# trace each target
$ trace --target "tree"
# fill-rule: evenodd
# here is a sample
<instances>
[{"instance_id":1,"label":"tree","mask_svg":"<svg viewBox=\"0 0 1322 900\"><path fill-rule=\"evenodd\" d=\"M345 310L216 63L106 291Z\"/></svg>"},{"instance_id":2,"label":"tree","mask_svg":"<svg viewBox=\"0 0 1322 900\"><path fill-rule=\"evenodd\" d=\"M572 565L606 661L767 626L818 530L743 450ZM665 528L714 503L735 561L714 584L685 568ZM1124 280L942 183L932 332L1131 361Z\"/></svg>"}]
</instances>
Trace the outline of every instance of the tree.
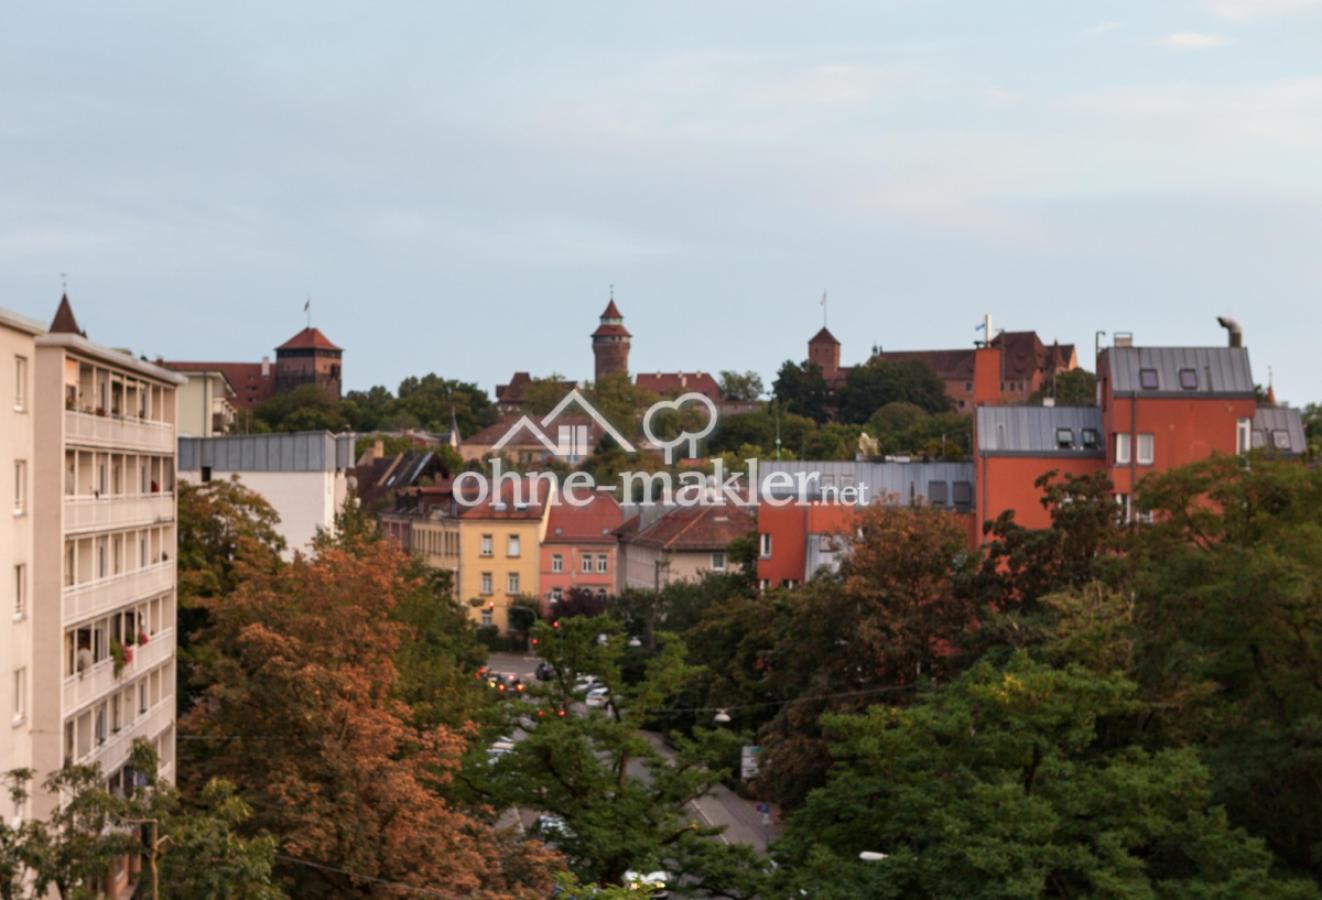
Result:
<instances>
[{"instance_id":1,"label":"tree","mask_svg":"<svg viewBox=\"0 0 1322 900\"><path fill-rule=\"evenodd\" d=\"M865 423L884 406L897 402L911 403L930 413L947 412L951 407L943 381L929 365L919 360L896 361L874 357L866 363L851 369L837 399L838 414L841 421L856 424Z\"/></svg>"},{"instance_id":2,"label":"tree","mask_svg":"<svg viewBox=\"0 0 1322 900\"><path fill-rule=\"evenodd\" d=\"M829 416L830 392L819 365L808 361L800 364L787 360L781 367L773 384L774 397L784 411L809 418L818 423L825 422Z\"/></svg>"},{"instance_id":3,"label":"tree","mask_svg":"<svg viewBox=\"0 0 1322 900\"><path fill-rule=\"evenodd\" d=\"M349 424L340 407L340 400L318 385L304 384L286 392L275 395L258 406L255 411L257 418L265 422L271 430L289 432L315 430L343 431L349 429Z\"/></svg>"},{"instance_id":4,"label":"tree","mask_svg":"<svg viewBox=\"0 0 1322 900\"><path fill-rule=\"evenodd\" d=\"M970 898L1107 896L1316 897L1315 885L1278 877L1263 843L1229 824L1224 810L1212 804L1210 776L1193 749L1149 750L1107 739L1111 721L1141 712L1136 685L1122 678L1042 665L1021 652L1003 669L984 663L909 708L875 706L864 715L828 717L832 751L839 762L828 783L794 816L781 848L787 868L783 888L809 887L815 897L957 896ZM859 861L864 850L888 855L879 862Z\"/></svg>"},{"instance_id":5,"label":"tree","mask_svg":"<svg viewBox=\"0 0 1322 900\"><path fill-rule=\"evenodd\" d=\"M723 369L720 374L720 388L724 399L731 401L755 401L761 398L764 391L763 383L760 375L753 371L747 371L743 373Z\"/></svg>"},{"instance_id":6,"label":"tree","mask_svg":"<svg viewBox=\"0 0 1322 900\"><path fill-rule=\"evenodd\" d=\"M411 710L400 700L401 681L396 658L410 628L393 613L418 586L409 576L409 561L388 543L363 537L354 529L342 529L311 559L301 557L274 571L252 571L224 601L207 602L212 621L206 632L207 695L180 724L207 749L180 769L196 789L198 777L223 777L235 784L253 813L252 826L272 833L282 846L278 874L305 898L373 895L375 878L415 887L441 886L471 896L538 896L549 888L549 857L535 845L495 829L453 807L444 797L467 742L463 732L446 726L416 727Z\"/></svg>"},{"instance_id":7,"label":"tree","mask_svg":"<svg viewBox=\"0 0 1322 900\"><path fill-rule=\"evenodd\" d=\"M669 635L661 636L656 654L647 659L640 680L629 684L622 675L628 656L645 652L629 647L617 624L606 617L564 619L557 630L541 623L536 630L542 657L554 667L556 676L548 686L532 688L537 706L511 705L511 715L527 735L495 762L478 753L467 775L479 793L502 807L511 804L545 810L563 818L567 831L543 835L565 854L572 872L584 881L618 885L626 870L666 869L690 890L737 898L753 896L761 885L749 848L733 848L713 840L718 830L697 823L686 804L708 792L721 778L721 770L737 756L738 736L724 731L704 731L691 738L674 736L677 748L670 760L658 741L639 730L696 671L685 661L683 644ZM605 710L576 713L570 707L584 698L575 678L587 672L597 677L611 691Z\"/></svg>"},{"instance_id":8,"label":"tree","mask_svg":"<svg viewBox=\"0 0 1322 900\"><path fill-rule=\"evenodd\" d=\"M1054 374L1035 392L1031 395L1028 402L1033 405L1042 405L1045 398L1054 398L1055 406L1094 406L1096 402L1096 378L1094 373L1079 368Z\"/></svg>"}]
</instances>

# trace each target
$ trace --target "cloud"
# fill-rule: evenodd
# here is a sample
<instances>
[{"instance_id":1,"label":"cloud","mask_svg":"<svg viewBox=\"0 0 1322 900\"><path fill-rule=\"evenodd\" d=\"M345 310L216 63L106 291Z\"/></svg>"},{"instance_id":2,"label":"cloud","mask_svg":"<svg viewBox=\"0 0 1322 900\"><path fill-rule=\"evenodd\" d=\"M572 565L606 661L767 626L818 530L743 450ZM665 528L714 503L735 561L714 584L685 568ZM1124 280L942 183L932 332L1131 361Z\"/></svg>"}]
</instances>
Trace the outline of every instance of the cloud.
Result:
<instances>
[{"instance_id":1,"label":"cloud","mask_svg":"<svg viewBox=\"0 0 1322 900\"><path fill-rule=\"evenodd\" d=\"M1158 42L1165 46L1181 50L1195 50L1210 49L1227 45L1231 43L1230 39L1224 36L1193 32L1178 32L1165 36Z\"/></svg>"},{"instance_id":2,"label":"cloud","mask_svg":"<svg viewBox=\"0 0 1322 900\"><path fill-rule=\"evenodd\" d=\"M1322 0L1205 0L1205 5L1214 16L1228 20L1242 22L1285 16L1322 12Z\"/></svg>"},{"instance_id":3,"label":"cloud","mask_svg":"<svg viewBox=\"0 0 1322 900\"><path fill-rule=\"evenodd\" d=\"M1090 37L1096 37L1114 32L1124 27L1124 23L1117 21L1102 21L1086 29L1082 32L1083 36Z\"/></svg>"}]
</instances>

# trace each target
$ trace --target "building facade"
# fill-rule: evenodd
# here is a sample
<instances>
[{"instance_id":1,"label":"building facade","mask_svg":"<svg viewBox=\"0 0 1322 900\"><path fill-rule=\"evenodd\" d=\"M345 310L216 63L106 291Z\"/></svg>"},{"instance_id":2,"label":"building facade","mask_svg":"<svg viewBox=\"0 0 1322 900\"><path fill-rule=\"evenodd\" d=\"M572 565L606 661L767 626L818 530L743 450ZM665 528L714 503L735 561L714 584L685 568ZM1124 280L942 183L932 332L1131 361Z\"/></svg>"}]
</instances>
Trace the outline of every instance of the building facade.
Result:
<instances>
[{"instance_id":1,"label":"building facade","mask_svg":"<svg viewBox=\"0 0 1322 900\"><path fill-rule=\"evenodd\" d=\"M235 420L237 394L224 372L218 369L181 372L188 381L178 390L179 404L179 435L193 437L209 437L227 434Z\"/></svg>"},{"instance_id":2,"label":"building facade","mask_svg":"<svg viewBox=\"0 0 1322 900\"><path fill-rule=\"evenodd\" d=\"M336 519L348 496L348 470L353 466L354 436L319 432L302 432L201 438L181 438L179 442L179 478L188 483L202 483L235 477L242 485L263 497L280 517L275 529L285 539L287 558L298 552L307 552L319 529L333 533Z\"/></svg>"},{"instance_id":3,"label":"building facade","mask_svg":"<svg viewBox=\"0 0 1322 900\"><path fill-rule=\"evenodd\" d=\"M545 535L550 510L556 495L543 481L525 479L516 487L510 480L500 484L498 493L479 502L457 506L460 557L458 599L467 604L471 619L480 626L497 628L502 635L509 630L509 611L515 599L539 597L540 547Z\"/></svg>"},{"instance_id":4,"label":"building facade","mask_svg":"<svg viewBox=\"0 0 1322 900\"><path fill-rule=\"evenodd\" d=\"M656 517L648 519L641 513L628 520L618 531L620 541L619 590L630 588L659 590L674 582L701 580L708 573L722 574L735 571L735 564L729 557L729 546L733 541L751 535L757 528L756 514L747 508L726 504L653 509Z\"/></svg>"},{"instance_id":5,"label":"building facade","mask_svg":"<svg viewBox=\"0 0 1322 900\"><path fill-rule=\"evenodd\" d=\"M260 362L210 362L157 360L158 366L182 373L220 373L227 379L234 391L232 403L237 411L247 411L278 395L308 384L316 385L337 399L342 393L342 365L343 349L332 343L319 329L309 326L299 332L277 348L275 362L264 356Z\"/></svg>"},{"instance_id":6,"label":"building facade","mask_svg":"<svg viewBox=\"0 0 1322 900\"><path fill-rule=\"evenodd\" d=\"M615 533L623 523L623 514L619 504L611 494L597 492L583 506L576 506L563 501L555 503L550 510L546 532L540 548L540 594L545 612L575 589L587 590L600 597L616 594L617 589L618 541Z\"/></svg>"},{"instance_id":7,"label":"building facade","mask_svg":"<svg viewBox=\"0 0 1322 900\"><path fill-rule=\"evenodd\" d=\"M99 765L112 792L126 788L135 776L125 767L135 739L147 740L157 750L162 777L174 778L175 736L176 503L174 489L178 375L88 341L78 329L66 297L49 333L36 337L33 389L35 467L32 480L33 524L30 709L26 721L38 783L53 769L71 763ZM45 816L55 800L38 791L33 797L34 815Z\"/></svg>"}]
</instances>

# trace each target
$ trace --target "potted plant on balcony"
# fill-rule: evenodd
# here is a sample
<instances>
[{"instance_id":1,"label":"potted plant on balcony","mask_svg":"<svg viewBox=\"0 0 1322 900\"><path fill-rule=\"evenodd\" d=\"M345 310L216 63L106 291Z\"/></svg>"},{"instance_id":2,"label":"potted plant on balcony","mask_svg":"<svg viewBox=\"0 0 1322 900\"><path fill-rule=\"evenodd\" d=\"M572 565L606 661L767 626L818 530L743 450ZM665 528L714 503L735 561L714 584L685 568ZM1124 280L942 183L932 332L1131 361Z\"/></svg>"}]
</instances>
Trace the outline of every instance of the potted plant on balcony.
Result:
<instances>
[{"instance_id":1,"label":"potted plant on balcony","mask_svg":"<svg viewBox=\"0 0 1322 900\"><path fill-rule=\"evenodd\" d=\"M138 644L144 646L149 642L149 636L145 630L139 630L137 637Z\"/></svg>"},{"instance_id":2,"label":"potted plant on balcony","mask_svg":"<svg viewBox=\"0 0 1322 900\"><path fill-rule=\"evenodd\" d=\"M95 415L99 417L106 417L107 413L105 407L99 406L95 408Z\"/></svg>"},{"instance_id":3,"label":"potted plant on balcony","mask_svg":"<svg viewBox=\"0 0 1322 900\"><path fill-rule=\"evenodd\" d=\"M132 646L126 646L113 638L110 643L110 651L113 662L113 671L115 676L119 677L126 666L132 663L133 659L133 650Z\"/></svg>"}]
</instances>

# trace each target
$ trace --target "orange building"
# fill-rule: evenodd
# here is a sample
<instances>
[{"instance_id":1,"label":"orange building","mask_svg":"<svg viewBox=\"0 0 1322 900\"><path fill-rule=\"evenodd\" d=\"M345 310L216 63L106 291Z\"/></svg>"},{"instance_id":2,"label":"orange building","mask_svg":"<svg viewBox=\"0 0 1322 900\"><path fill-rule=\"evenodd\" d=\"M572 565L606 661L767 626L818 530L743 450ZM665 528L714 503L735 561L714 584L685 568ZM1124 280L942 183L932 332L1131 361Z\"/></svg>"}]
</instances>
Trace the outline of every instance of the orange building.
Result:
<instances>
[{"instance_id":1,"label":"orange building","mask_svg":"<svg viewBox=\"0 0 1322 900\"><path fill-rule=\"evenodd\" d=\"M540 548L540 591L544 608L562 599L574 588L587 589L600 596L615 594L618 575L618 542L615 532L623 524L623 514L619 504L613 496L599 492L584 506L574 506L561 496L551 507L545 535Z\"/></svg>"}]
</instances>

